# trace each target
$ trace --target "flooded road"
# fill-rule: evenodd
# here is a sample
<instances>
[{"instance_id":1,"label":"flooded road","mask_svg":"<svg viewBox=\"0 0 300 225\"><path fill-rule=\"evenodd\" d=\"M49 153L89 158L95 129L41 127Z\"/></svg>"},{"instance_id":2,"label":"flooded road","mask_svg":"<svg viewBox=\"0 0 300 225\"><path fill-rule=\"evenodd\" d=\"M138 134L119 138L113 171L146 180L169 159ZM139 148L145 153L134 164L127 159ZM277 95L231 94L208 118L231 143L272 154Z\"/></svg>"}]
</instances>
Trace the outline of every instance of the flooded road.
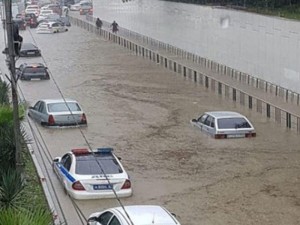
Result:
<instances>
[{"instance_id":1,"label":"flooded road","mask_svg":"<svg viewBox=\"0 0 300 225\"><path fill-rule=\"evenodd\" d=\"M272 17L217 7L204 6L158 0L134 0L124 3L120 0L94 0L94 16L109 22L116 20L120 26L169 44L206 58L233 68L240 71L300 93L300 65L299 61L300 55L300 22L276 17Z\"/></svg>"},{"instance_id":2,"label":"flooded road","mask_svg":"<svg viewBox=\"0 0 300 225\"><path fill-rule=\"evenodd\" d=\"M125 204L156 204L164 206L176 214L183 225L214 225L219 224L226 225L239 224L250 225L254 224L269 225L295 225L300 223L300 193L299 136L282 128L258 114L245 109L231 101L225 100L200 86L156 64L136 56L131 52L74 26L68 32L52 35L43 35L35 34L34 30L23 32L25 42L35 42L41 50L44 58L19 59L17 65L24 61L39 62L46 62L53 78L48 81L18 81L27 102L31 105L41 98L56 98L62 95L78 100L87 114L88 127L81 129L49 129L38 126L51 157L60 156L72 148L88 146L85 137L92 148L108 146L115 148L115 153L122 158L122 163L132 179L134 196L120 200ZM205 135L190 125L189 120L209 110L235 110L249 117L257 131L257 137L249 139L215 140ZM56 177L52 172L51 165L47 163L47 168L60 199L69 225L78 225L82 224L77 216L71 201L64 193ZM76 201L86 218L90 213L120 204L114 199ZM1 58L1 69L5 63Z\"/></svg>"}]
</instances>

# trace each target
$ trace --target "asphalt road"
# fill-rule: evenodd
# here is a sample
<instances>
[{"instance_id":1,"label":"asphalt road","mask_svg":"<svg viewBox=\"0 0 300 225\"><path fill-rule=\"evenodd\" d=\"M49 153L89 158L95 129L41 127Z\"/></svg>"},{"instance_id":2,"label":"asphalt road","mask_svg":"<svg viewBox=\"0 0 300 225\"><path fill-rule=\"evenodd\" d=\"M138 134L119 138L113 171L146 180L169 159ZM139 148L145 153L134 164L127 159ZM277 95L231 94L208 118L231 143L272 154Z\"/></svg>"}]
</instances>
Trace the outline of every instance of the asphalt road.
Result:
<instances>
[{"instance_id":1,"label":"asphalt road","mask_svg":"<svg viewBox=\"0 0 300 225\"><path fill-rule=\"evenodd\" d=\"M85 138L92 147L110 146L115 148L115 153L122 158L123 165L131 177L134 193L132 197L121 199L123 204L156 204L164 206L177 215L182 224L189 225L227 225L231 224L293 225L300 224L300 216L299 135L288 131L256 113L214 94L200 86L173 73L152 62L145 60L122 48L76 27L71 27L69 32L51 35L36 34L34 29L25 31L23 35L25 42L35 42L42 49L43 58L27 59L19 59L17 65L24 61L45 62L51 72L52 79L48 81L18 81L28 105L34 104L40 98L70 97L79 101L87 113L88 127L81 129L49 129L38 126L33 128L37 137L33 139L39 147L36 151L45 174L49 174L48 184L52 182L64 213L68 225L84 225L78 217L72 201L66 196L51 169L51 158L61 155L73 148L87 146ZM257 138L247 139L214 140L190 125L189 120L209 110L234 110L246 115L257 129ZM75 201L85 217L93 212L120 205L116 199ZM1 68L5 65L2 60Z\"/></svg>"}]
</instances>

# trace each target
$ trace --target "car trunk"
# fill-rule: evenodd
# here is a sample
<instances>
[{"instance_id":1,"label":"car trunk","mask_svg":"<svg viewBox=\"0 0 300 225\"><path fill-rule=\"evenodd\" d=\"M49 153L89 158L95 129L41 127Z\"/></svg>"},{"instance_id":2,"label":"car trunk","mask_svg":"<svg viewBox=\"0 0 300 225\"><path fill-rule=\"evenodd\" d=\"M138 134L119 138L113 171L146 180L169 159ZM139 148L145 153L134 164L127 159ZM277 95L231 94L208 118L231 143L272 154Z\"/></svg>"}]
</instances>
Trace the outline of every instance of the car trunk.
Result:
<instances>
[{"instance_id":1,"label":"car trunk","mask_svg":"<svg viewBox=\"0 0 300 225\"><path fill-rule=\"evenodd\" d=\"M72 114L69 112L60 112L58 113L52 113L56 125L73 125L82 124L82 112L72 112Z\"/></svg>"}]
</instances>

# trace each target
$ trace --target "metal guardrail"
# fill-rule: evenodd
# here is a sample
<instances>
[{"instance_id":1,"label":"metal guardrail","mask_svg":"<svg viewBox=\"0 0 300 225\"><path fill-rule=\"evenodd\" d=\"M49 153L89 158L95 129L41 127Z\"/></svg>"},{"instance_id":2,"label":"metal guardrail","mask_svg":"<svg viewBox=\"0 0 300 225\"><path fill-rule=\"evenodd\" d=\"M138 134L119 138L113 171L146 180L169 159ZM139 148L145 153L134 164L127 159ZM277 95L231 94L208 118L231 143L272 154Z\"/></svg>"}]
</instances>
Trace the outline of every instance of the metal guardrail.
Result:
<instances>
[{"instance_id":1,"label":"metal guardrail","mask_svg":"<svg viewBox=\"0 0 300 225\"><path fill-rule=\"evenodd\" d=\"M221 80L200 72L197 67L183 65L184 63L176 61L176 59L170 59L166 56L163 55L158 51L163 50L172 53L184 59L190 60L195 63L209 69L213 72L223 75L227 75L234 79L251 86L268 92L285 99L287 102L295 104L299 107L299 94L280 87L265 81L253 77L207 59L195 55L167 44L161 42L122 28L120 28L118 34L111 33L109 28L110 24L107 22L103 22L103 29L97 29L94 24L96 18L88 17L86 22L79 18L71 17L72 23L91 32L101 36L106 39L118 44L134 52L139 55L163 66L166 68L184 76L222 96L240 104L263 115L272 120L280 124L284 124L285 127L298 133L300 133L300 114L298 115L269 102L261 98L252 95ZM145 44L141 45L141 41Z\"/></svg>"}]
</instances>

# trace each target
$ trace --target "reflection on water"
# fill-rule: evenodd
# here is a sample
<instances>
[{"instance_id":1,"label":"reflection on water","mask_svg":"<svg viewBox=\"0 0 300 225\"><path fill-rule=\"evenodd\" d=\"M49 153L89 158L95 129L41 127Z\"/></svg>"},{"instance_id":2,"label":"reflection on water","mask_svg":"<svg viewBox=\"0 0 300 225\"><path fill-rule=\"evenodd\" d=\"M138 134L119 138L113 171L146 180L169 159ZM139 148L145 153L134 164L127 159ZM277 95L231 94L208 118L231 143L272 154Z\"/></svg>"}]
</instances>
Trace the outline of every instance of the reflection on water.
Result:
<instances>
[{"instance_id":1,"label":"reflection on water","mask_svg":"<svg viewBox=\"0 0 300 225\"><path fill-rule=\"evenodd\" d=\"M300 80L300 65L299 61L300 55L300 23L298 22L264 16L214 7L206 7L189 4L177 3L158 0L137 0L124 3L120 0L103 0L99 1L94 1L94 9L95 17L98 17L109 22L116 20L120 26L184 49L188 51L234 68L244 72L280 85L284 87L300 93L300 87L298 83Z\"/></svg>"}]
</instances>

